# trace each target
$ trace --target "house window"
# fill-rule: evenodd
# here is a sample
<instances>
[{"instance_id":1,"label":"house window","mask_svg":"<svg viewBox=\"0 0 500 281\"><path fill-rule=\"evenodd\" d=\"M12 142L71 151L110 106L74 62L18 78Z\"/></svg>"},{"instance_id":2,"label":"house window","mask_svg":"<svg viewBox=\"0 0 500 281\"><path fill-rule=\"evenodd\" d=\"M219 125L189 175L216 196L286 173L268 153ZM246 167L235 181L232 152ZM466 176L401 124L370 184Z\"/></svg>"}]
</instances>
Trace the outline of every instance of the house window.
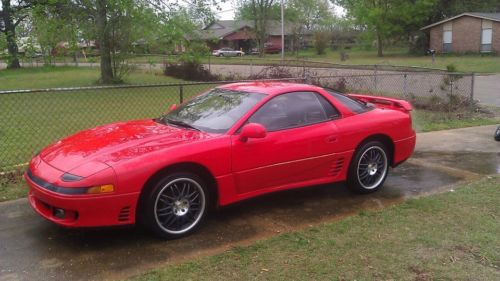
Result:
<instances>
[{"instance_id":1,"label":"house window","mask_svg":"<svg viewBox=\"0 0 500 281\"><path fill-rule=\"evenodd\" d=\"M492 21L488 20L482 20L482 25L481 42L481 46L480 51L483 52L491 52L492 50L492 35L493 31L492 26Z\"/></svg>"},{"instance_id":2,"label":"house window","mask_svg":"<svg viewBox=\"0 0 500 281\"><path fill-rule=\"evenodd\" d=\"M443 52L447 53L452 51L452 22L448 22L443 25Z\"/></svg>"}]
</instances>

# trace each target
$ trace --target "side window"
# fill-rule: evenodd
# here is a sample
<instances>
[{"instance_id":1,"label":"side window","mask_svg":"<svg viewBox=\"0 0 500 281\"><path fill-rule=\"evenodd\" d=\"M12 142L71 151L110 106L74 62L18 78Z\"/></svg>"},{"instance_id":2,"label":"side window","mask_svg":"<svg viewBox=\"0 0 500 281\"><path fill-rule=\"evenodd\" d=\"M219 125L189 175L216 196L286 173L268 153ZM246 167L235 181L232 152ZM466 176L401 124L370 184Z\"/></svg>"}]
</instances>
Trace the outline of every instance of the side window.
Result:
<instances>
[{"instance_id":1,"label":"side window","mask_svg":"<svg viewBox=\"0 0 500 281\"><path fill-rule=\"evenodd\" d=\"M343 94L337 93L333 91L326 89L327 93L334 97L336 100L340 102L348 108L355 113L362 113L367 111L371 109L371 108L367 106L363 103L350 97Z\"/></svg>"},{"instance_id":2,"label":"side window","mask_svg":"<svg viewBox=\"0 0 500 281\"><path fill-rule=\"evenodd\" d=\"M310 92L293 92L291 93L283 94L275 97L262 106L255 114L250 117L249 122L259 123L265 126L268 131L273 131L309 125L329 120L339 115L337 110L327 101L323 97L316 93Z\"/></svg>"},{"instance_id":3,"label":"side window","mask_svg":"<svg viewBox=\"0 0 500 281\"><path fill-rule=\"evenodd\" d=\"M326 100L326 98L319 94L315 94L323 107L328 118L329 119L335 119L340 117L340 113L339 112L330 102Z\"/></svg>"}]
</instances>

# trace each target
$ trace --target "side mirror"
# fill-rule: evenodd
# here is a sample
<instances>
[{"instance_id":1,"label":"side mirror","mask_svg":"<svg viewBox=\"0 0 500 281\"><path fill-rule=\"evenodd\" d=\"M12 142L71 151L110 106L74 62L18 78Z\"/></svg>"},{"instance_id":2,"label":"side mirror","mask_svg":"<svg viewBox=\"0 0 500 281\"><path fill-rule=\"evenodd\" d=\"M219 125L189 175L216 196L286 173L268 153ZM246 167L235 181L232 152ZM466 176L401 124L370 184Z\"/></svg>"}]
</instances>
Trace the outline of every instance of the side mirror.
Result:
<instances>
[{"instance_id":1,"label":"side mirror","mask_svg":"<svg viewBox=\"0 0 500 281\"><path fill-rule=\"evenodd\" d=\"M168 112L170 112L176 109L177 107L177 105L176 104L172 104L171 106L170 104L170 108L169 106Z\"/></svg>"},{"instance_id":2,"label":"side mirror","mask_svg":"<svg viewBox=\"0 0 500 281\"><path fill-rule=\"evenodd\" d=\"M242 129L240 135L240 139L242 142L246 142L249 138L264 138L267 134L267 132L264 126L260 124L256 123L247 123Z\"/></svg>"}]
</instances>

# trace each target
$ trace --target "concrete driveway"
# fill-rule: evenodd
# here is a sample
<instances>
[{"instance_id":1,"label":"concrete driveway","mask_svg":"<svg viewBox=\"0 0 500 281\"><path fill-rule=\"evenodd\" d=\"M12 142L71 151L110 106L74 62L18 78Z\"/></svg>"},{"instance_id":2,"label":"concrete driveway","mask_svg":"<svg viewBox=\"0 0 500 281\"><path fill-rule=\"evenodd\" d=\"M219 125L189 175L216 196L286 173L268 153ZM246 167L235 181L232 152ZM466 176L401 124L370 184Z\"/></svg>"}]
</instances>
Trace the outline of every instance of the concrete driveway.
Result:
<instances>
[{"instance_id":1,"label":"concrete driveway","mask_svg":"<svg viewBox=\"0 0 500 281\"><path fill-rule=\"evenodd\" d=\"M213 214L205 226L192 236L173 241L158 240L135 228L76 230L63 229L43 220L29 208L26 198L0 204L0 280L95 280L125 278L168 263L177 263L197 256L215 254L236 246L246 245L256 240L328 221L333 221L366 209L379 209L399 203L409 198L428 195L449 190L459 183L489 174L500 173L500 142L495 142L492 137L495 125L474 128L418 134L417 149L414 157L391 172L384 188L378 193L362 196L350 194L342 184L320 186L268 195L225 208Z\"/></svg>"}]
</instances>

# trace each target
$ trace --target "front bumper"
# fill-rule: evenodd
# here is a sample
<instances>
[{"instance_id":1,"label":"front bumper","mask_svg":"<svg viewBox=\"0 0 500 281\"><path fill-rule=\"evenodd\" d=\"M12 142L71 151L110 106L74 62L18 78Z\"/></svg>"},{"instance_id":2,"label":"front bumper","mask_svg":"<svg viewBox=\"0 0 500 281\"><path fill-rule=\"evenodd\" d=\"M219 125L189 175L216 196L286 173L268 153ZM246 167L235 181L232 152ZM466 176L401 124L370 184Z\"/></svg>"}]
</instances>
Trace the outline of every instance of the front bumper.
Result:
<instances>
[{"instance_id":1,"label":"front bumper","mask_svg":"<svg viewBox=\"0 0 500 281\"><path fill-rule=\"evenodd\" d=\"M117 194L76 195L69 195L57 193L46 189L36 183L25 173L24 177L27 183L30 188L28 197L31 207L39 214L46 219L61 226L70 227L95 227L121 225L131 224L135 223L135 214L139 193Z\"/></svg>"}]
</instances>

